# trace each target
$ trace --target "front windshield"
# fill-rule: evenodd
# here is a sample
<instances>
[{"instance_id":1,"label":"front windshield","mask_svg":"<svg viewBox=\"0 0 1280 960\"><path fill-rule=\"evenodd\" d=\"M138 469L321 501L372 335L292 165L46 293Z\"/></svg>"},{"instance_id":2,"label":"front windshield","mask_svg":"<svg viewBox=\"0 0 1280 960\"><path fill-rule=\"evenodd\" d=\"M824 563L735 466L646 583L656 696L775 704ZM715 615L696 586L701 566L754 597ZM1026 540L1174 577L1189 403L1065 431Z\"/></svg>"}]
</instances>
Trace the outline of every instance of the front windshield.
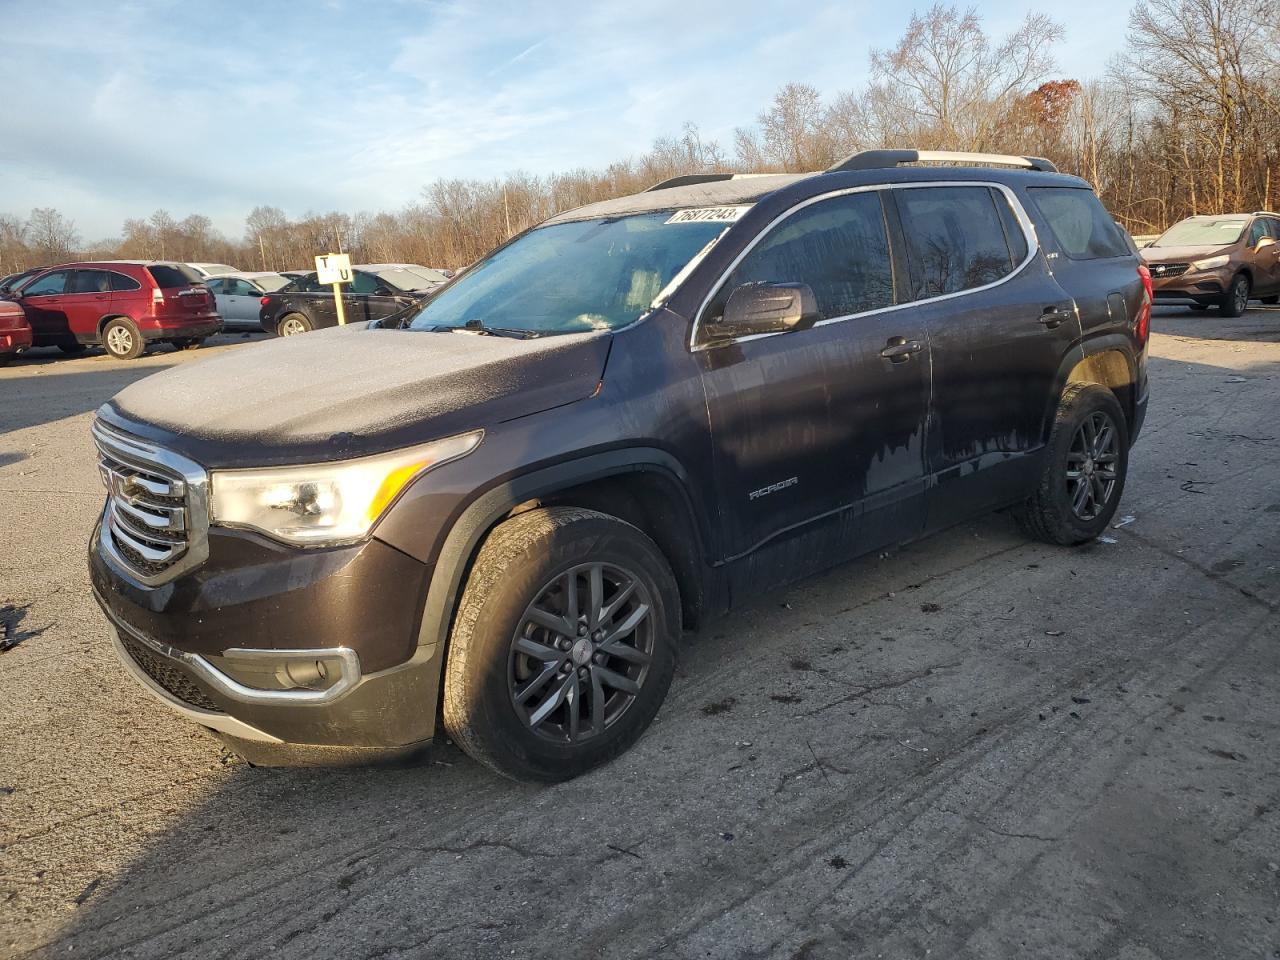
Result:
<instances>
[{"instance_id":1,"label":"front windshield","mask_svg":"<svg viewBox=\"0 0 1280 960\"><path fill-rule=\"evenodd\" d=\"M1215 217L1185 220L1173 226L1154 243L1152 247L1195 246L1223 246L1231 244L1238 240L1247 224L1247 218L1235 217Z\"/></svg>"},{"instance_id":2,"label":"front windshield","mask_svg":"<svg viewBox=\"0 0 1280 960\"><path fill-rule=\"evenodd\" d=\"M460 328L468 325L542 333L564 333L621 327L639 318L677 273L726 229L725 221L683 219L674 221L672 210L619 217L556 224L537 228L483 260L431 299L406 325L412 329Z\"/></svg>"}]
</instances>

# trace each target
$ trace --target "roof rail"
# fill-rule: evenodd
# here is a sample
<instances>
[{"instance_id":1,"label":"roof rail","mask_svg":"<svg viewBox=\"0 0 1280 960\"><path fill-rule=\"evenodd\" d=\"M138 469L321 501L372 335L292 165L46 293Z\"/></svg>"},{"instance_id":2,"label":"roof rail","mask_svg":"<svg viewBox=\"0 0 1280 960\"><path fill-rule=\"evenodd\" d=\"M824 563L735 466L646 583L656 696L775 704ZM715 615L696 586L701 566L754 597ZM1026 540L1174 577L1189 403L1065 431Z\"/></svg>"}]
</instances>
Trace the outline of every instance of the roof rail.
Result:
<instances>
[{"instance_id":1,"label":"roof rail","mask_svg":"<svg viewBox=\"0 0 1280 960\"><path fill-rule=\"evenodd\" d=\"M940 163L970 166L989 166L993 165L1010 166L1045 172L1057 172L1056 165L1044 158L994 154L945 151L924 151L905 149L879 149L859 152L828 168L826 172L835 172L889 168L908 163Z\"/></svg>"},{"instance_id":2,"label":"roof rail","mask_svg":"<svg viewBox=\"0 0 1280 960\"><path fill-rule=\"evenodd\" d=\"M712 174L691 174L678 176L662 181L647 188L644 192L650 192L677 187L713 182L769 176L773 174L761 173L716 173Z\"/></svg>"}]
</instances>

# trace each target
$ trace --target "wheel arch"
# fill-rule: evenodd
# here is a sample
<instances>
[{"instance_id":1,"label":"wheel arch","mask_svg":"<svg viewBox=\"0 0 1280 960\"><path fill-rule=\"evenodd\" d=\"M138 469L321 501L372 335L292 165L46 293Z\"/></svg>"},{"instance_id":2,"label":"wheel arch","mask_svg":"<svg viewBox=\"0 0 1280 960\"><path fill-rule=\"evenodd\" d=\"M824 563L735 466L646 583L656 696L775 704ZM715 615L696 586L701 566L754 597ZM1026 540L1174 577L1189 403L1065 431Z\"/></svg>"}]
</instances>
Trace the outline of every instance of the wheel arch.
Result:
<instances>
[{"instance_id":1,"label":"wheel arch","mask_svg":"<svg viewBox=\"0 0 1280 960\"><path fill-rule=\"evenodd\" d=\"M1138 387L1137 364L1130 345L1124 337L1116 335L1105 337L1083 344L1083 356L1076 354L1065 363L1060 383L1059 397L1073 384L1084 383L1104 386L1111 390L1119 402L1131 433L1135 424Z\"/></svg>"},{"instance_id":2,"label":"wheel arch","mask_svg":"<svg viewBox=\"0 0 1280 960\"><path fill-rule=\"evenodd\" d=\"M460 513L445 536L433 566L419 630L418 646L435 646L441 654L447 650L448 638L466 580L485 537L502 521L518 513L543 506L577 506L598 510L633 524L653 539L671 566L681 593L682 620L690 627L699 621L706 603L706 534L698 522L684 469L672 455L656 448L627 448L583 457L513 478L479 495Z\"/></svg>"},{"instance_id":3,"label":"wheel arch","mask_svg":"<svg viewBox=\"0 0 1280 960\"><path fill-rule=\"evenodd\" d=\"M138 326L136 321L128 315L120 312L112 312L101 317L97 323L96 327L97 335L100 341L107 324L114 320L119 319L126 320L133 324L136 328Z\"/></svg>"}]
</instances>

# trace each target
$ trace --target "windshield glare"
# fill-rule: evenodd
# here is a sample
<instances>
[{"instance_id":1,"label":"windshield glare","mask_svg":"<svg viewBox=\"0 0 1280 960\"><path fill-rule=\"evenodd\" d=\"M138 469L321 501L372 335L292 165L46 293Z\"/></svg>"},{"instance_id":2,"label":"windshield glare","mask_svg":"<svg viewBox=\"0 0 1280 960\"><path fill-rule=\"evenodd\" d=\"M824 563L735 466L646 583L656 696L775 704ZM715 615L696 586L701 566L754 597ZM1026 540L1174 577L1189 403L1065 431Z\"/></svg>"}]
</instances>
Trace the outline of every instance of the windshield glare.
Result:
<instances>
[{"instance_id":1,"label":"windshield glare","mask_svg":"<svg viewBox=\"0 0 1280 960\"><path fill-rule=\"evenodd\" d=\"M428 288L438 281L427 279L417 271L411 271L407 269L389 269L378 271L377 277L398 290L420 290ZM441 277L441 282L445 279Z\"/></svg>"},{"instance_id":2,"label":"windshield glare","mask_svg":"<svg viewBox=\"0 0 1280 960\"><path fill-rule=\"evenodd\" d=\"M1173 226L1151 246L1157 247L1188 246L1223 246L1231 244L1239 239L1247 223L1247 218L1233 217L1229 218L1211 218L1187 220Z\"/></svg>"},{"instance_id":3,"label":"windshield glare","mask_svg":"<svg viewBox=\"0 0 1280 960\"><path fill-rule=\"evenodd\" d=\"M653 300L688 262L727 228L723 222L691 221L670 224L672 210L638 215L564 223L537 228L483 260L433 298L407 325L410 329L462 328L470 321L490 328L552 333L565 333L622 327L647 313Z\"/></svg>"}]
</instances>

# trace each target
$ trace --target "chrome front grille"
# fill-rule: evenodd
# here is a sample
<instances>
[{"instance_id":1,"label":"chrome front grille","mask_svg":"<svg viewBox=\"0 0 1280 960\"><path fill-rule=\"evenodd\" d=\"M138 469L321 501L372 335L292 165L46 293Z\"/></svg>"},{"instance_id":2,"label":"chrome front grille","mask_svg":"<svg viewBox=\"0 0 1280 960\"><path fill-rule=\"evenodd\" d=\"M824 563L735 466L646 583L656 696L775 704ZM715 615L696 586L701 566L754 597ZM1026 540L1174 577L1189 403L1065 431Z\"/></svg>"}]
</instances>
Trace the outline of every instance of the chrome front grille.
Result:
<instances>
[{"instance_id":1,"label":"chrome front grille","mask_svg":"<svg viewBox=\"0 0 1280 960\"><path fill-rule=\"evenodd\" d=\"M92 428L98 450L100 474L108 493L99 540L104 550L138 580L149 585L165 582L207 558L207 479L204 470L194 462L99 421Z\"/></svg>"},{"instance_id":2,"label":"chrome front grille","mask_svg":"<svg viewBox=\"0 0 1280 960\"><path fill-rule=\"evenodd\" d=\"M1153 279L1163 279L1177 277L1187 272L1190 266L1190 263L1155 263L1148 266Z\"/></svg>"}]
</instances>

